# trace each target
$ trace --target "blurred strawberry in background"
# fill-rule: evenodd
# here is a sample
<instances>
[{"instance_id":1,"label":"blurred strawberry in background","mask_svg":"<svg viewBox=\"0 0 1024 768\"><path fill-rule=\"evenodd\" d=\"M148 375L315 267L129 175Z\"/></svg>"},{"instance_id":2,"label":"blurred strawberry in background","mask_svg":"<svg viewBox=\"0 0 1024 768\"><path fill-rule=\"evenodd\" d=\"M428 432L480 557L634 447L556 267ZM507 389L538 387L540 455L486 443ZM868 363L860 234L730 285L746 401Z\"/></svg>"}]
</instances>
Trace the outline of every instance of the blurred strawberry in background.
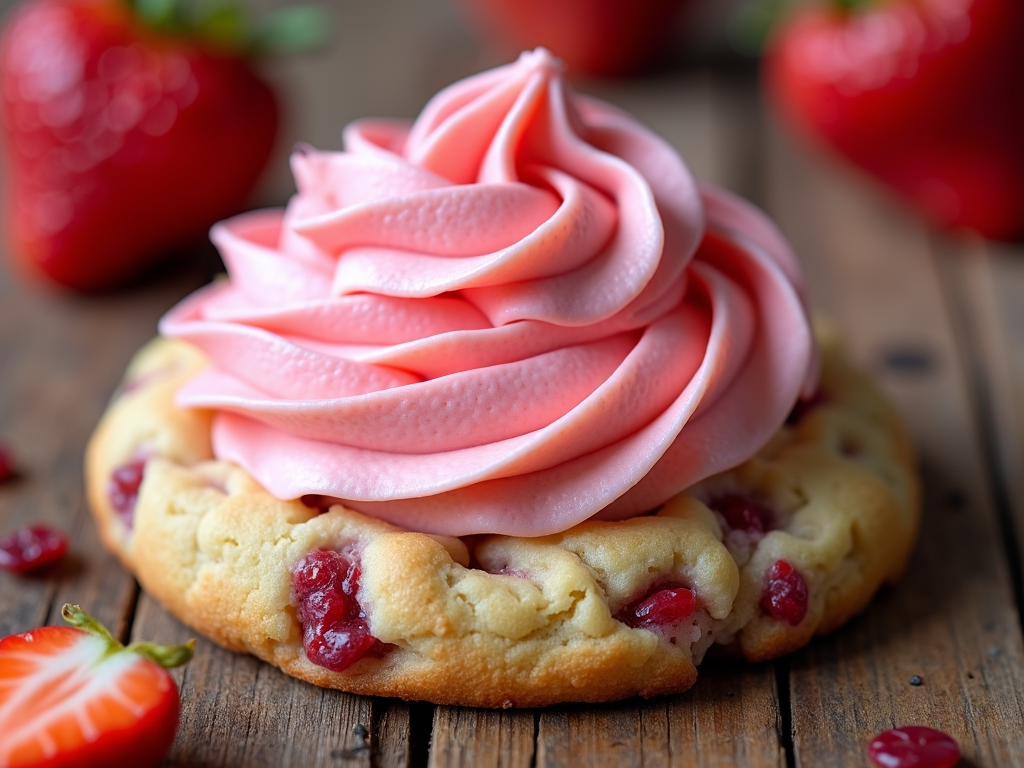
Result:
<instances>
[{"instance_id":1,"label":"blurred strawberry in background","mask_svg":"<svg viewBox=\"0 0 1024 768\"><path fill-rule=\"evenodd\" d=\"M239 6L223 2L186 5L170 0L29 0L9 17L0 47L4 141L6 153L5 227L15 259L75 290L103 289L123 284L178 248L203 237L212 223L243 208L272 150L278 123L278 103L269 86L253 71L248 57L263 52L306 47L322 40L323 18L315 8L293 6L256 24L248 23Z\"/></svg>"},{"instance_id":2,"label":"blurred strawberry in background","mask_svg":"<svg viewBox=\"0 0 1024 768\"><path fill-rule=\"evenodd\" d=\"M456 0L458 4L485 38L493 42L505 57L543 45L564 61L570 74L609 77L634 74L656 63L671 41L675 23L688 0Z\"/></svg>"},{"instance_id":3,"label":"blurred strawberry in background","mask_svg":"<svg viewBox=\"0 0 1024 768\"><path fill-rule=\"evenodd\" d=\"M1024 236L1024 0L835 0L804 5L775 29L766 54L764 76L769 99L781 114L800 130L824 140L862 168L883 181L940 226L970 228L989 238L1008 239Z\"/></svg>"}]
</instances>

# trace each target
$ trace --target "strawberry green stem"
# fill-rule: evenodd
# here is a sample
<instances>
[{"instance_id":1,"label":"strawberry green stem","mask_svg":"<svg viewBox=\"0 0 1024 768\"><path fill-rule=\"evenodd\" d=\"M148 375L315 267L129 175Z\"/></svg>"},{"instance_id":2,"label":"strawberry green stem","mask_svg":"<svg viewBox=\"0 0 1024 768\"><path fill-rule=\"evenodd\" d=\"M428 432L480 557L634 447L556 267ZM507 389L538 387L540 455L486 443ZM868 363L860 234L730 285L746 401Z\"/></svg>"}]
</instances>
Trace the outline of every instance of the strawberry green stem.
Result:
<instances>
[{"instance_id":1,"label":"strawberry green stem","mask_svg":"<svg viewBox=\"0 0 1024 768\"><path fill-rule=\"evenodd\" d=\"M165 668L173 668L184 664L192 658L195 644L195 640L191 639L185 645L168 646L145 642L135 642L127 646L126 650L145 657Z\"/></svg>"},{"instance_id":2,"label":"strawberry green stem","mask_svg":"<svg viewBox=\"0 0 1024 768\"><path fill-rule=\"evenodd\" d=\"M864 8L871 4L872 0L832 0L833 6L843 13L850 13L855 12Z\"/></svg>"},{"instance_id":3,"label":"strawberry green stem","mask_svg":"<svg viewBox=\"0 0 1024 768\"><path fill-rule=\"evenodd\" d=\"M108 644L108 655L121 652L130 652L151 660L166 669L182 665L191 659L194 649L195 639L183 645L167 646L146 642L135 642L126 647L115 639L104 625L81 609L78 605L65 604L62 609L62 617L71 625L105 640Z\"/></svg>"},{"instance_id":4,"label":"strawberry green stem","mask_svg":"<svg viewBox=\"0 0 1024 768\"><path fill-rule=\"evenodd\" d=\"M103 624L83 611L78 605L69 604L65 604L62 609L62 616L67 622L73 626L103 638L113 645L121 645L111 634Z\"/></svg>"},{"instance_id":5,"label":"strawberry green stem","mask_svg":"<svg viewBox=\"0 0 1024 768\"><path fill-rule=\"evenodd\" d=\"M325 9L318 4L291 3L265 14L257 19L252 19L238 0L122 0L139 20L151 29L166 34L189 38L227 52L245 56L254 56L305 51L321 46L328 40L332 25Z\"/></svg>"}]
</instances>

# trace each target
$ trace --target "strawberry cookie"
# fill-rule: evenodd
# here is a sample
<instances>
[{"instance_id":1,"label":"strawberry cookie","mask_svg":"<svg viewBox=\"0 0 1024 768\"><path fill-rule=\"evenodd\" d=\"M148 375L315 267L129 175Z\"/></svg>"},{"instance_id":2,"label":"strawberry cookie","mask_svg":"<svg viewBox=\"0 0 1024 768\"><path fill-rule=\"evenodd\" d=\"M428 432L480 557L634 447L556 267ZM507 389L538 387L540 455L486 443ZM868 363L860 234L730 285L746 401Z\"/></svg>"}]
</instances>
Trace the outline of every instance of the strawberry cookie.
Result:
<instances>
[{"instance_id":1,"label":"strawberry cookie","mask_svg":"<svg viewBox=\"0 0 1024 768\"><path fill-rule=\"evenodd\" d=\"M918 524L918 492L909 445L893 413L868 384L844 365L833 341L816 342L806 310L797 260L774 226L756 209L721 189L697 183L674 150L628 115L567 88L556 60L541 48L511 64L462 81L437 94L414 123L363 120L345 129L345 152L297 151L292 160L298 191L285 209L252 213L220 224L212 231L230 276L187 298L161 321L161 335L139 353L90 443L86 465L90 501L106 543L171 612L222 645L255 654L301 679L349 691L478 706L528 706L677 692L692 685L700 659L714 644L759 660L797 648L862 609L881 584L899 577L910 552Z\"/></svg>"}]
</instances>

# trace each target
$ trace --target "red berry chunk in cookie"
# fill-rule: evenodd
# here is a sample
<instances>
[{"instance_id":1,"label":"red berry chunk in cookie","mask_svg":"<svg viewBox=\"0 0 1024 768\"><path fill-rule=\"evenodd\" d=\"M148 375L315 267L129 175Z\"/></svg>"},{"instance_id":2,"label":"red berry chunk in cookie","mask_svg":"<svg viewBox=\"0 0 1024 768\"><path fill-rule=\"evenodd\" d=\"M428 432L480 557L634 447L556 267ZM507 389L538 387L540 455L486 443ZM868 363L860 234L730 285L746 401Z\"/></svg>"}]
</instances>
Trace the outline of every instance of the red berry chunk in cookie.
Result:
<instances>
[{"instance_id":1,"label":"red berry chunk in cookie","mask_svg":"<svg viewBox=\"0 0 1024 768\"><path fill-rule=\"evenodd\" d=\"M132 527L134 513L139 491L144 474L146 463L146 459L138 459L118 467L113 471L108 486L108 497L112 506L122 519L126 526Z\"/></svg>"},{"instance_id":2,"label":"red berry chunk in cookie","mask_svg":"<svg viewBox=\"0 0 1024 768\"><path fill-rule=\"evenodd\" d=\"M784 621L792 626L798 625L806 616L808 605L808 588L805 579L791 564L784 560L779 560L767 571L765 586L761 599L761 607L767 614L780 621Z\"/></svg>"},{"instance_id":3,"label":"red berry chunk in cookie","mask_svg":"<svg viewBox=\"0 0 1024 768\"><path fill-rule=\"evenodd\" d=\"M68 537L61 531L42 525L26 525L13 533L0 537L0 568L19 574L27 573L55 562L64 557L68 548Z\"/></svg>"},{"instance_id":4,"label":"red berry chunk in cookie","mask_svg":"<svg viewBox=\"0 0 1024 768\"><path fill-rule=\"evenodd\" d=\"M633 628L644 628L675 625L692 616L696 606L695 594L690 590L679 586L679 588L665 589L654 592L638 603L626 609L619 618L624 623Z\"/></svg>"},{"instance_id":5,"label":"red berry chunk in cookie","mask_svg":"<svg viewBox=\"0 0 1024 768\"><path fill-rule=\"evenodd\" d=\"M13 460L10 451L0 444L0 482L4 482L13 476L14 472L13 467Z\"/></svg>"},{"instance_id":6,"label":"red berry chunk in cookie","mask_svg":"<svg viewBox=\"0 0 1024 768\"><path fill-rule=\"evenodd\" d=\"M359 585L360 570L356 562L340 552L320 550L310 553L298 563L293 571L293 598L298 607L298 616L303 632L303 644L307 657L313 663L334 671L343 671L368 654L379 655L384 646L370 634L364 613L356 598Z\"/></svg>"},{"instance_id":7,"label":"red berry chunk in cookie","mask_svg":"<svg viewBox=\"0 0 1024 768\"><path fill-rule=\"evenodd\" d=\"M879 734L869 745L868 752L872 761L883 768L952 768L960 762L961 755L957 744L951 737L940 731L925 726L908 726L890 730Z\"/></svg>"},{"instance_id":8,"label":"red berry chunk in cookie","mask_svg":"<svg viewBox=\"0 0 1024 768\"><path fill-rule=\"evenodd\" d=\"M766 506L746 496L739 494L728 494L710 501L710 508L720 516L729 530L755 534L762 534L771 529L773 524L773 514Z\"/></svg>"}]
</instances>

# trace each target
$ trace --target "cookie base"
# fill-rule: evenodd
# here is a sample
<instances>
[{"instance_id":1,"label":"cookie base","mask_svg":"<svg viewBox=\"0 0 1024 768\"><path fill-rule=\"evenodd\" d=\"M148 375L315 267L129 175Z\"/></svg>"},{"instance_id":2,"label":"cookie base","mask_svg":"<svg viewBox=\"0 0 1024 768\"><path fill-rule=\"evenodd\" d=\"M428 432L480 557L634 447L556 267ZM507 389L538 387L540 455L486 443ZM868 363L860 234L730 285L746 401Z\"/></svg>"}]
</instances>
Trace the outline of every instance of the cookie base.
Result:
<instances>
[{"instance_id":1,"label":"cookie base","mask_svg":"<svg viewBox=\"0 0 1024 768\"><path fill-rule=\"evenodd\" d=\"M892 410L866 381L844 364L835 344L825 341L821 393L812 406L802 408L754 459L681 492L654 514L617 522L586 522L560 534L532 539L496 535L455 538L408 532L336 504L324 510L274 498L237 466L215 460L210 445L211 413L178 409L172 402L177 388L205 363L201 354L184 343L157 338L139 352L90 442L86 458L86 491L104 542L149 591L182 621L227 649L250 653L307 682L357 693L481 707L539 706L563 702L594 702L685 691L696 681L696 666L711 645L758 661L800 648L815 635L832 630L863 609L882 584L895 581L905 568L919 525L919 489L910 444ZM387 645L383 655L365 657L343 672L330 671L307 660L291 587L293 567L317 548L359 553L361 576L358 599L374 636ZM668 584L690 588L697 596L697 611L678 626L635 630L616 618L650 591ZM761 604L767 571L780 559L794 566L808 585L807 613L795 626L769 615ZM715 500L738 494L771 511L771 526L763 534L729 530ZM143 457L147 461L134 512L129 519L113 508L107 491L114 469Z\"/></svg>"}]
</instances>

